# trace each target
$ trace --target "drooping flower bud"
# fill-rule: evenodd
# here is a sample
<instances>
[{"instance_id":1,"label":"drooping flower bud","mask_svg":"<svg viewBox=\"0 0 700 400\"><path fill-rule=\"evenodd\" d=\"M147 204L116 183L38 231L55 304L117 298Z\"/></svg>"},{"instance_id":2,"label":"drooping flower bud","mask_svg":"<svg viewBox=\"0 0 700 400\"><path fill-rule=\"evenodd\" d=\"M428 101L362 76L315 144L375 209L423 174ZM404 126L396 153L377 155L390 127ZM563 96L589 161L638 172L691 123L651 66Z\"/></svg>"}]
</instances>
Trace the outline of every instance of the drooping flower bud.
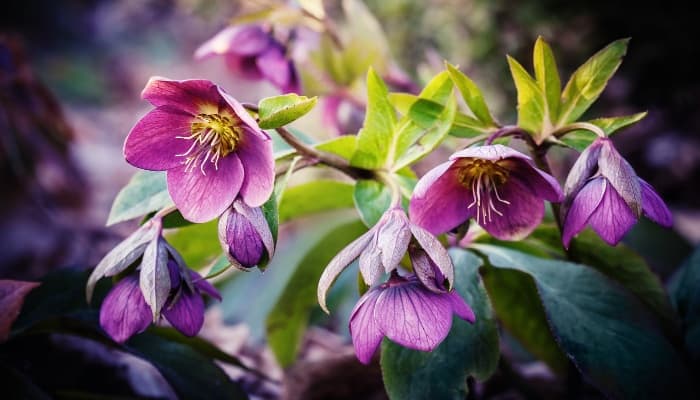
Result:
<instances>
[{"instance_id":1,"label":"drooping flower bud","mask_svg":"<svg viewBox=\"0 0 700 400\"><path fill-rule=\"evenodd\" d=\"M220 243L230 262L238 268L253 268L265 259L270 259L274 253L274 240L268 223L260 207L252 208L237 199L230 208L226 210L219 220L218 231Z\"/></svg>"}]
</instances>

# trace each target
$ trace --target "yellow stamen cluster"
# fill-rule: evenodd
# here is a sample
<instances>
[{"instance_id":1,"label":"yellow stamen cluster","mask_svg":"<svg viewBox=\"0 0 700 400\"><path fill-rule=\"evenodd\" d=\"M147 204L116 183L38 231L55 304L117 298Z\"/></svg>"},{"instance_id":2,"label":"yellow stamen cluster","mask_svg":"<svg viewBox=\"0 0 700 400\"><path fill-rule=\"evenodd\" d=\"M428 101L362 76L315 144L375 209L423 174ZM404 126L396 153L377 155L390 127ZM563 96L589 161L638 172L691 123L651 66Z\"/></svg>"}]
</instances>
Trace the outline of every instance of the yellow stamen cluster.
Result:
<instances>
[{"instance_id":1,"label":"yellow stamen cluster","mask_svg":"<svg viewBox=\"0 0 700 400\"><path fill-rule=\"evenodd\" d=\"M179 157L184 157L185 171L190 172L198 165L201 172L206 175L205 168L207 162L211 162L218 171L218 161L235 150L241 138L242 130L238 118L219 114L202 114L197 115L191 125L191 135L187 136L177 136L178 139L191 140L192 144L186 152L176 155Z\"/></svg>"},{"instance_id":2,"label":"yellow stamen cluster","mask_svg":"<svg viewBox=\"0 0 700 400\"><path fill-rule=\"evenodd\" d=\"M502 186L507 180L509 176L509 171L505 168L494 161L479 159L466 159L459 162L457 175L458 179L463 186L470 188L474 199L468 208L476 207L476 219L477 223L482 222L492 221L492 212L500 216L504 216L502 212L495 207L498 202L505 205L510 205L509 201L502 199L498 191L498 187ZM494 197L497 203L494 204Z\"/></svg>"}]
</instances>

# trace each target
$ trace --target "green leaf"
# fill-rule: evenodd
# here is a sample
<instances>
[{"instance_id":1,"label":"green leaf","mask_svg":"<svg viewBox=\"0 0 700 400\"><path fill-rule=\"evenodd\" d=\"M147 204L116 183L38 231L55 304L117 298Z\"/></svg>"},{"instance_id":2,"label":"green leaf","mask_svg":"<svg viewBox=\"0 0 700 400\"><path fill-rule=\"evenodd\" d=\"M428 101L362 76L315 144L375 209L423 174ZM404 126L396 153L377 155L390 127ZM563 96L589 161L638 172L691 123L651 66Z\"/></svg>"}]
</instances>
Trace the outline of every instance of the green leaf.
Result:
<instances>
[{"instance_id":1,"label":"green leaf","mask_svg":"<svg viewBox=\"0 0 700 400\"><path fill-rule=\"evenodd\" d=\"M287 188L282 195L279 210L279 224L283 223L295 218L319 212L344 208L350 208L354 206L353 197L354 186L349 183L333 180L316 180L310 182Z\"/></svg>"},{"instance_id":2,"label":"green leaf","mask_svg":"<svg viewBox=\"0 0 700 400\"><path fill-rule=\"evenodd\" d=\"M363 179L356 182L353 195L354 203L358 211L363 222L369 227L374 226L389 207L391 203L391 190L384 184L374 180L365 180Z\"/></svg>"},{"instance_id":3,"label":"green leaf","mask_svg":"<svg viewBox=\"0 0 700 400\"><path fill-rule=\"evenodd\" d=\"M668 286L674 305L681 317L684 328L684 346L688 355L696 370L700 367L700 247L697 247L690 257L686 260L670 281Z\"/></svg>"},{"instance_id":4,"label":"green leaf","mask_svg":"<svg viewBox=\"0 0 700 400\"><path fill-rule=\"evenodd\" d=\"M395 134L396 117L395 112L388 98L388 92L385 84L371 67L367 74L367 86L368 102L366 116L362 128L357 135L357 148L351 160L351 165L368 169L377 169L393 163L396 139Z\"/></svg>"},{"instance_id":5,"label":"green leaf","mask_svg":"<svg viewBox=\"0 0 700 400\"><path fill-rule=\"evenodd\" d=\"M164 172L142 171L138 171L124 188L119 192L114 201L108 218L107 225L108 226L124 221L142 216L173 204L167 189L166 177Z\"/></svg>"},{"instance_id":6,"label":"green leaf","mask_svg":"<svg viewBox=\"0 0 700 400\"><path fill-rule=\"evenodd\" d=\"M447 70L454 84L458 89L467 105L479 121L483 123L484 126L489 127L497 125L491 115L482 93L476 84L468 77L451 64L446 63Z\"/></svg>"},{"instance_id":7,"label":"green leaf","mask_svg":"<svg viewBox=\"0 0 700 400\"><path fill-rule=\"evenodd\" d=\"M466 378L470 375L481 380L487 380L496 369L500 353L497 327L489 300L478 273L481 260L467 251L455 249L451 253L455 267L455 289L470 304L477 318L473 325L456 317L453 318L453 324L449 334L443 342L432 352L422 352L402 347L386 339L382 343L381 367L386 390L391 399L464 399L467 393Z\"/></svg>"},{"instance_id":8,"label":"green leaf","mask_svg":"<svg viewBox=\"0 0 700 400\"><path fill-rule=\"evenodd\" d=\"M588 122L601 128L606 134L610 136L616 133L620 130L637 122L644 118L647 114L647 111L625 116L612 117L595 119ZM596 134L588 130L574 130L559 138L563 143L577 150L582 151L592 143L597 138Z\"/></svg>"},{"instance_id":9,"label":"green leaf","mask_svg":"<svg viewBox=\"0 0 700 400\"><path fill-rule=\"evenodd\" d=\"M494 127L489 128L480 121L464 114L458 112L456 114L451 128L449 134L456 137L471 138L481 135L488 134L495 132L498 129Z\"/></svg>"},{"instance_id":10,"label":"green leaf","mask_svg":"<svg viewBox=\"0 0 700 400\"><path fill-rule=\"evenodd\" d=\"M532 134L538 142L543 138L546 133L545 131L551 129L548 125L546 100L544 95L537 83L519 63L509 55L507 58L515 85L517 90L518 112L518 126Z\"/></svg>"},{"instance_id":11,"label":"green leaf","mask_svg":"<svg viewBox=\"0 0 700 400\"><path fill-rule=\"evenodd\" d=\"M210 265L211 265L205 278L203 279L210 279L222 274L232 267L232 266L226 254L222 254L214 260Z\"/></svg>"},{"instance_id":12,"label":"green leaf","mask_svg":"<svg viewBox=\"0 0 700 400\"><path fill-rule=\"evenodd\" d=\"M619 67L627 50L629 39L621 39L612 43L595 54L574 72L567 84L562 95L558 126L562 126L568 123L576 121L595 101L606 87L608 81Z\"/></svg>"},{"instance_id":13,"label":"green leaf","mask_svg":"<svg viewBox=\"0 0 700 400\"><path fill-rule=\"evenodd\" d=\"M195 269L199 269L211 263L217 257L221 254L222 250L218 240L218 220L214 220L209 222L201 224L196 224L179 229L167 235L167 239L170 244L177 249L182 256L188 266Z\"/></svg>"},{"instance_id":14,"label":"green leaf","mask_svg":"<svg viewBox=\"0 0 700 400\"><path fill-rule=\"evenodd\" d=\"M544 94L547 105L549 120L552 125L557 121L560 102L560 98L561 84L556 62L550 47L540 35L535 44L533 58L536 81Z\"/></svg>"},{"instance_id":15,"label":"green leaf","mask_svg":"<svg viewBox=\"0 0 700 400\"><path fill-rule=\"evenodd\" d=\"M342 135L342 136L322 142L314 146L317 149L335 154L347 160L351 159L357 145L357 137L353 135Z\"/></svg>"},{"instance_id":16,"label":"green leaf","mask_svg":"<svg viewBox=\"0 0 700 400\"><path fill-rule=\"evenodd\" d=\"M311 312L314 308L318 307L316 297L316 286L324 268L340 250L367 230L358 220L336 227L321 238L298 264L294 272L274 307L267 318L266 325L268 342L278 362L284 367L289 366L296 358L303 335L306 330Z\"/></svg>"},{"instance_id":17,"label":"green leaf","mask_svg":"<svg viewBox=\"0 0 700 400\"><path fill-rule=\"evenodd\" d=\"M219 366L206 356L184 344L165 340L155 335L146 333L132 337L125 346L133 353L153 364L181 398L197 400L202 399L222 398L231 399L247 399L248 397L238 384L234 383Z\"/></svg>"},{"instance_id":18,"label":"green leaf","mask_svg":"<svg viewBox=\"0 0 700 400\"><path fill-rule=\"evenodd\" d=\"M389 93L388 97L390 102L395 109L402 115L407 115L411 106L417 101L419 100L419 96L413 94L407 93Z\"/></svg>"},{"instance_id":19,"label":"green leaf","mask_svg":"<svg viewBox=\"0 0 700 400\"><path fill-rule=\"evenodd\" d=\"M557 344L548 324L546 314L537 292L533 279L528 275L518 271L493 268L482 268L482 274L485 285L497 316L507 330L533 355L544 362L554 371L558 373L566 373L567 363L566 356Z\"/></svg>"},{"instance_id":20,"label":"green leaf","mask_svg":"<svg viewBox=\"0 0 700 400\"><path fill-rule=\"evenodd\" d=\"M649 399L683 397L687 398L691 387L689 375L682 359L658 328L638 300L610 281L598 271L583 265L534 257L517 251L488 245L473 245L474 249L486 255L493 267L518 270L528 274L534 279L552 330L562 348L591 382L609 396L615 398Z\"/></svg>"},{"instance_id":21,"label":"green leaf","mask_svg":"<svg viewBox=\"0 0 700 400\"><path fill-rule=\"evenodd\" d=\"M315 105L317 101L317 97L310 98L292 93L283 95L265 98L260 101L258 107L259 126L263 129L272 129L284 126L294 121L309 112Z\"/></svg>"}]
</instances>

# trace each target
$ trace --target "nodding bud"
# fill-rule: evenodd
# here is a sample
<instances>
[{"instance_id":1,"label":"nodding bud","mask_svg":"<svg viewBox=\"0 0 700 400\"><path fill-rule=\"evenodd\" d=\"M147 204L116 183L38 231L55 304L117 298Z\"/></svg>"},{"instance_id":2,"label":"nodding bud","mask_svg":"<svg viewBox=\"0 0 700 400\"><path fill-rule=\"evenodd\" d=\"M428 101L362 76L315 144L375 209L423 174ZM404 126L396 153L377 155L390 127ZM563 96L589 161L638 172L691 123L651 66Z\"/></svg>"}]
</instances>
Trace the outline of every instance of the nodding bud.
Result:
<instances>
[{"instance_id":1,"label":"nodding bud","mask_svg":"<svg viewBox=\"0 0 700 400\"><path fill-rule=\"evenodd\" d=\"M274 252L274 242L270 228L265 218L261 208L251 208L241 201L237 199L232 206L224 212L219 221L219 238L221 245L229 260L235 266L241 268L253 268L266 258L271 258Z\"/></svg>"}]
</instances>

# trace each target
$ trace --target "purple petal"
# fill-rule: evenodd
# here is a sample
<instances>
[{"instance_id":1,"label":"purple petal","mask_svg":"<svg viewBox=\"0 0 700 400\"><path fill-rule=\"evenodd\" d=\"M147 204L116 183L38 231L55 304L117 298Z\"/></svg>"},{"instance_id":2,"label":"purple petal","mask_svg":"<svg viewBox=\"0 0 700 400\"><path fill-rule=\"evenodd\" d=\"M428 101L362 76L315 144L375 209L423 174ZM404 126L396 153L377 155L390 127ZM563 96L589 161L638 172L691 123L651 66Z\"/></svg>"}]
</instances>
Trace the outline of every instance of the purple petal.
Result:
<instances>
[{"instance_id":1,"label":"purple petal","mask_svg":"<svg viewBox=\"0 0 700 400\"><path fill-rule=\"evenodd\" d=\"M325 96L320 99L321 105L322 119L323 125L333 130L335 135L339 135L343 134L340 123L339 117L340 107L343 101L342 98L335 96Z\"/></svg>"},{"instance_id":2,"label":"purple petal","mask_svg":"<svg viewBox=\"0 0 700 400\"><path fill-rule=\"evenodd\" d=\"M453 312L460 318L471 323L475 323L475 316L473 310L459 294L456 290L453 290L446 295L450 303L451 303Z\"/></svg>"},{"instance_id":3,"label":"purple petal","mask_svg":"<svg viewBox=\"0 0 700 400\"><path fill-rule=\"evenodd\" d=\"M152 321L152 316L151 311L140 291L138 278L132 275L124 278L113 287L101 305L100 314L100 325L115 342L123 343L135 334L143 332L149 326Z\"/></svg>"},{"instance_id":4,"label":"purple petal","mask_svg":"<svg viewBox=\"0 0 700 400\"><path fill-rule=\"evenodd\" d=\"M369 230L347 246L336 255L325 268L319 280L317 291L317 295L319 304L324 311L328 313L325 299L326 299L327 292L340 273L351 263L360 256L360 254L367 246L373 238L375 231Z\"/></svg>"},{"instance_id":5,"label":"purple petal","mask_svg":"<svg viewBox=\"0 0 700 400\"><path fill-rule=\"evenodd\" d=\"M242 201L236 200L233 205L234 209L246 218L254 228L259 235L267 251L270 258L274 255L275 248L274 239L267 220L264 215L262 209L258 207L252 208L247 205Z\"/></svg>"},{"instance_id":6,"label":"purple petal","mask_svg":"<svg viewBox=\"0 0 700 400\"><path fill-rule=\"evenodd\" d=\"M609 139L600 139L603 143L598 164L600 173L607 179L609 183L638 218L642 213L642 197L639 179L631 166L617 151Z\"/></svg>"},{"instance_id":7,"label":"purple petal","mask_svg":"<svg viewBox=\"0 0 700 400\"><path fill-rule=\"evenodd\" d=\"M238 263L242 266L248 268L256 266L260 261L264 254L264 246L259 234L251 223L245 216L229 207L219 220L219 239L230 261Z\"/></svg>"},{"instance_id":8,"label":"purple petal","mask_svg":"<svg viewBox=\"0 0 700 400\"><path fill-rule=\"evenodd\" d=\"M171 80L159 77L154 77L149 80L141 94L142 98L148 101L156 107L165 106L169 106L195 115L201 112L202 107L209 105L216 106L221 100L218 94L216 85L212 81L198 79L186 80Z\"/></svg>"},{"instance_id":9,"label":"purple petal","mask_svg":"<svg viewBox=\"0 0 700 400\"><path fill-rule=\"evenodd\" d=\"M452 307L447 297L433 293L424 288L417 282L391 286L382 291L376 303L374 315L382 333L395 342L405 347L423 351L430 351L439 345L449 332L452 322Z\"/></svg>"},{"instance_id":10,"label":"purple petal","mask_svg":"<svg viewBox=\"0 0 700 400\"><path fill-rule=\"evenodd\" d=\"M175 204L182 214L184 218L192 222L201 223L214 219L223 213L232 203L237 196L243 180L243 168L239 159L236 154L230 154L220 160L218 170L210 168L205 176L198 168L186 173L184 166L168 170L167 174L168 190Z\"/></svg>"},{"instance_id":11,"label":"purple petal","mask_svg":"<svg viewBox=\"0 0 700 400\"><path fill-rule=\"evenodd\" d=\"M411 224L410 228L413 235L431 261L434 267L438 269L443 278L438 282L441 286L445 278L448 282L448 289L451 288L454 280L454 267L447 251L436 237L429 232L418 226L413 224Z\"/></svg>"},{"instance_id":12,"label":"purple petal","mask_svg":"<svg viewBox=\"0 0 700 400\"><path fill-rule=\"evenodd\" d=\"M230 108L239 119L249 128L245 131L245 135L240 139L244 142L250 134L254 135L263 140L270 140L270 137L260 129L256 121L243 106L243 105L221 88L218 88L218 93L224 101L224 106Z\"/></svg>"},{"instance_id":13,"label":"purple petal","mask_svg":"<svg viewBox=\"0 0 700 400\"><path fill-rule=\"evenodd\" d=\"M257 58L256 64L263 76L275 86L285 93L298 91L295 83L296 79L294 70L290 60L286 58L283 47L278 45L270 47Z\"/></svg>"},{"instance_id":14,"label":"purple petal","mask_svg":"<svg viewBox=\"0 0 700 400\"><path fill-rule=\"evenodd\" d=\"M570 207L565 217L564 227L562 237L564 246L568 249L571 239L586 226L590 217L600 204L603 198L607 184L605 178L596 178L587 183L575 194Z\"/></svg>"},{"instance_id":15,"label":"purple petal","mask_svg":"<svg viewBox=\"0 0 700 400\"><path fill-rule=\"evenodd\" d=\"M423 286L435 293L445 293L446 289L444 287L444 276L423 250L418 248L413 248L408 251L410 256L414 273Z\"/></svg>"},{"instance_id":16,"label":"purple petal","mask_svg":"<svg viewBox=\"0 0 700 400\"><path fill-rule=\"evenodd\" d=\"M411 237L408 218L402 208L395 208L387 211L378 224L377 244L381 252L381 260L386 272L389 272L397 267L407 250Z\"/></svg>"},{"instance_id":17,"label":"purple petal","mask_svg":"<svg viewBox=\"0 0 700 400\"><path fill-rule=\"evenodd\" d=\"M539 197L552 202L561 202L564 197L560 185L554 177L535 167L530 161L514 160L505 162L511 165L508 168L511 174L511 179L519 179L522 184L530 189L535 194ZM500 163L498 165L504 165Z\"/></svg>"},{"instance_id":18,"label":"purple petal","mask_svg":"<svg viewBox=\"0 0 700 400\"><path fill-rule=\"evenodd\" d=\"M374 288L365 293L355 306L350 317L349 328L357 358L364 364L369 364L381 341L383 336L375 319L375 307L377 299L381 292L378 288Z\"/></svg>"},{"instance_id":19,"label":"purple petal","mask_svg":"<svg viewBox=\"0 0 700 400\"><path fill-rule=\"evenodd\" d=\"M193 117L189 114L169 106L162 106L151 111L138 121L131 130L125 141L123 152L127 162L139 168L150 170L166 170L179 166L185 160L177 155L186 153L192 142L189 140L176 138L179 136L185 137L190 136Z\"/></svg>"},{"instance_id":20,"label":"purple petal","mask_svg":"<svg viewBox=\"0 0 700 400\"><path fill-rule=\"evenodd\" d=\"M613 186L606 180L605 182L606 186L601 202L592 214L588 221L592 229L606 242L611 245L616 245L636 222L637 218L623 198L617 192Z\"/></svg>"},{"instance_id":21,"label":"purple petal","mask_svg":"<svg viewBox=\"0 0 700 400\"><path fill-rule=\"evenodd\" d=\"M170 279L170 283L171 289L178 289L181 283L180 268L176 261L172 259L169 259L167 265Z\"/></svg>"},{"instance_id":22,"label":"purple petal","mask_svg":"<svg viewBox=\"0 0 700 400\"><path fill-rule=\"evenodd\" d=\"M203 325L204 319L204 303L199 293L195 293L184 287L183 287L175 303L163 309L162 313L169 322L174 327L183 334L187 336L195 336L200 330Z\"/></svg>"},{"instance_id":23,"label":"purple petal","mask_svg":"<svg viewBox=\"0 0 700 400\"><path fill-rule=\"evenodd\" d=\"M382 255L380 250L376 243L372 243L360 254L359 261L359 268L364 280L367 285L371 286L375 284L385 271L382 267L381 255Z\"/></svg>"},{"instance_id":24,"label":"purple petal","mask_svg":"<svg viewBox=\"0 0 700 400\"><path fill-rule=\"evenodd\" d=\"M644 214L653 221L665 227L671 227L673 223L672 214L666 205L660 197L655 191L652 186L640 178L639 182L641 186L642 194L642 202Z\"/></svg>"},{"instance_id":25,"label":"purple petal","mask_svg":"<svg viewBox=\"0 0 700 400\"><path fill-rule=\"evenodd\" d=\"M572 167L567 177L565 184L565 193L568 196L577 191L596 173L598 166L598 161L602 144L600 140L596 140L581 153Z\"/></svg>"},{"instance_id":26,"label":"purple petal","mask_svg":"<svg viewBox=\"0 0 700 400\"><path fill-rule=\"evenodd\" d=\"M254 134L250 134L250 130L246 129L246 135L244 136L236 153L240 158L242 164L245 171L245 176L240 191L243 200L249 207L260 207L269 199L273 191L274 187L275 172L274 168L275 164L272 146L272 141L268 138L263 139Z\"/></svg>"},{"instance_id":27,"label":"purple petal","mask_svg":"<svg viewBox=\"0 0 700 400\"><path fill-rule=\"evenodd\" d=\"M207 280L201 277L197 272L190 270L190 276L195 288L201 293L207 294L211 297L220 301L223 300L218 290Z\"/></svg>"},{"instance_id":28,"label":"purple petal","mask_svg":"<svg viewBox=\"0 0 700 400\"><path fill-rule=\"evenodd\" d=\"M498 144L493 145L489 145L470 147L457 152L450 156L450 160L455 160L461 158L475 158L493 161L503 160L509 158L515 158L529 161L531 158L526 155L515 150L509 147Z\"/></svg>"},{"instance_id":29,"label":"purple petal","mask_svg":"<svg viewBox=\"0 0 700 400\"><path fill-rule=\"evenodd\" d=\"M490 193L490 200L496 209L503 214L502 216L493 211L490 218L482 216L478 223L491 235L501 240L519 240L530 234L542 220L544 213L544 204L542 199L538 197L519 180L510 178L499 189L500 198L510 203L506 204L497 199L494 193Z\"/></svg>"},{"instance_id":30,"label":"purple petal","mask_svg":"<svg viewBox=\"0 0 700 400\"><path fill-rule=\"evenodd\" d=\"M416 185L409 206L409 214L412 222L420 226L435 235L449 231L467 220L474 212L466 207L472 202L472 196L469 189L463 186L456 176L457 168L451 168L455 161L449 161L435 167L420 179Z\"/></svg>"},{"instance_id":31,"label":"purple petal","mask_svg":"<svg viewBox=\"0 0 700 400\"><path fill-rule=\"evenodd\" d=\"M225 60L228 67L234 74L250 81L257 81L263 79L262 73L259 69L257 63L257 56L240 56L233 54L227 54Z\"/></svg>"},{"instance_id":32,"label":"purple petal","mask_svg":"<svg viewBox=\"0 0 700 400\"><path fill-rule=\"evenodd\" d=\"M231 53L243 56L248 56L260 53L270 45L271 41L269 34L264 31L261 27L252 25L246 26L230 26L225 28L200 46L195 52L195 59L203 59L215 55L219 55Z\"/></svg>"}]
</instances>

